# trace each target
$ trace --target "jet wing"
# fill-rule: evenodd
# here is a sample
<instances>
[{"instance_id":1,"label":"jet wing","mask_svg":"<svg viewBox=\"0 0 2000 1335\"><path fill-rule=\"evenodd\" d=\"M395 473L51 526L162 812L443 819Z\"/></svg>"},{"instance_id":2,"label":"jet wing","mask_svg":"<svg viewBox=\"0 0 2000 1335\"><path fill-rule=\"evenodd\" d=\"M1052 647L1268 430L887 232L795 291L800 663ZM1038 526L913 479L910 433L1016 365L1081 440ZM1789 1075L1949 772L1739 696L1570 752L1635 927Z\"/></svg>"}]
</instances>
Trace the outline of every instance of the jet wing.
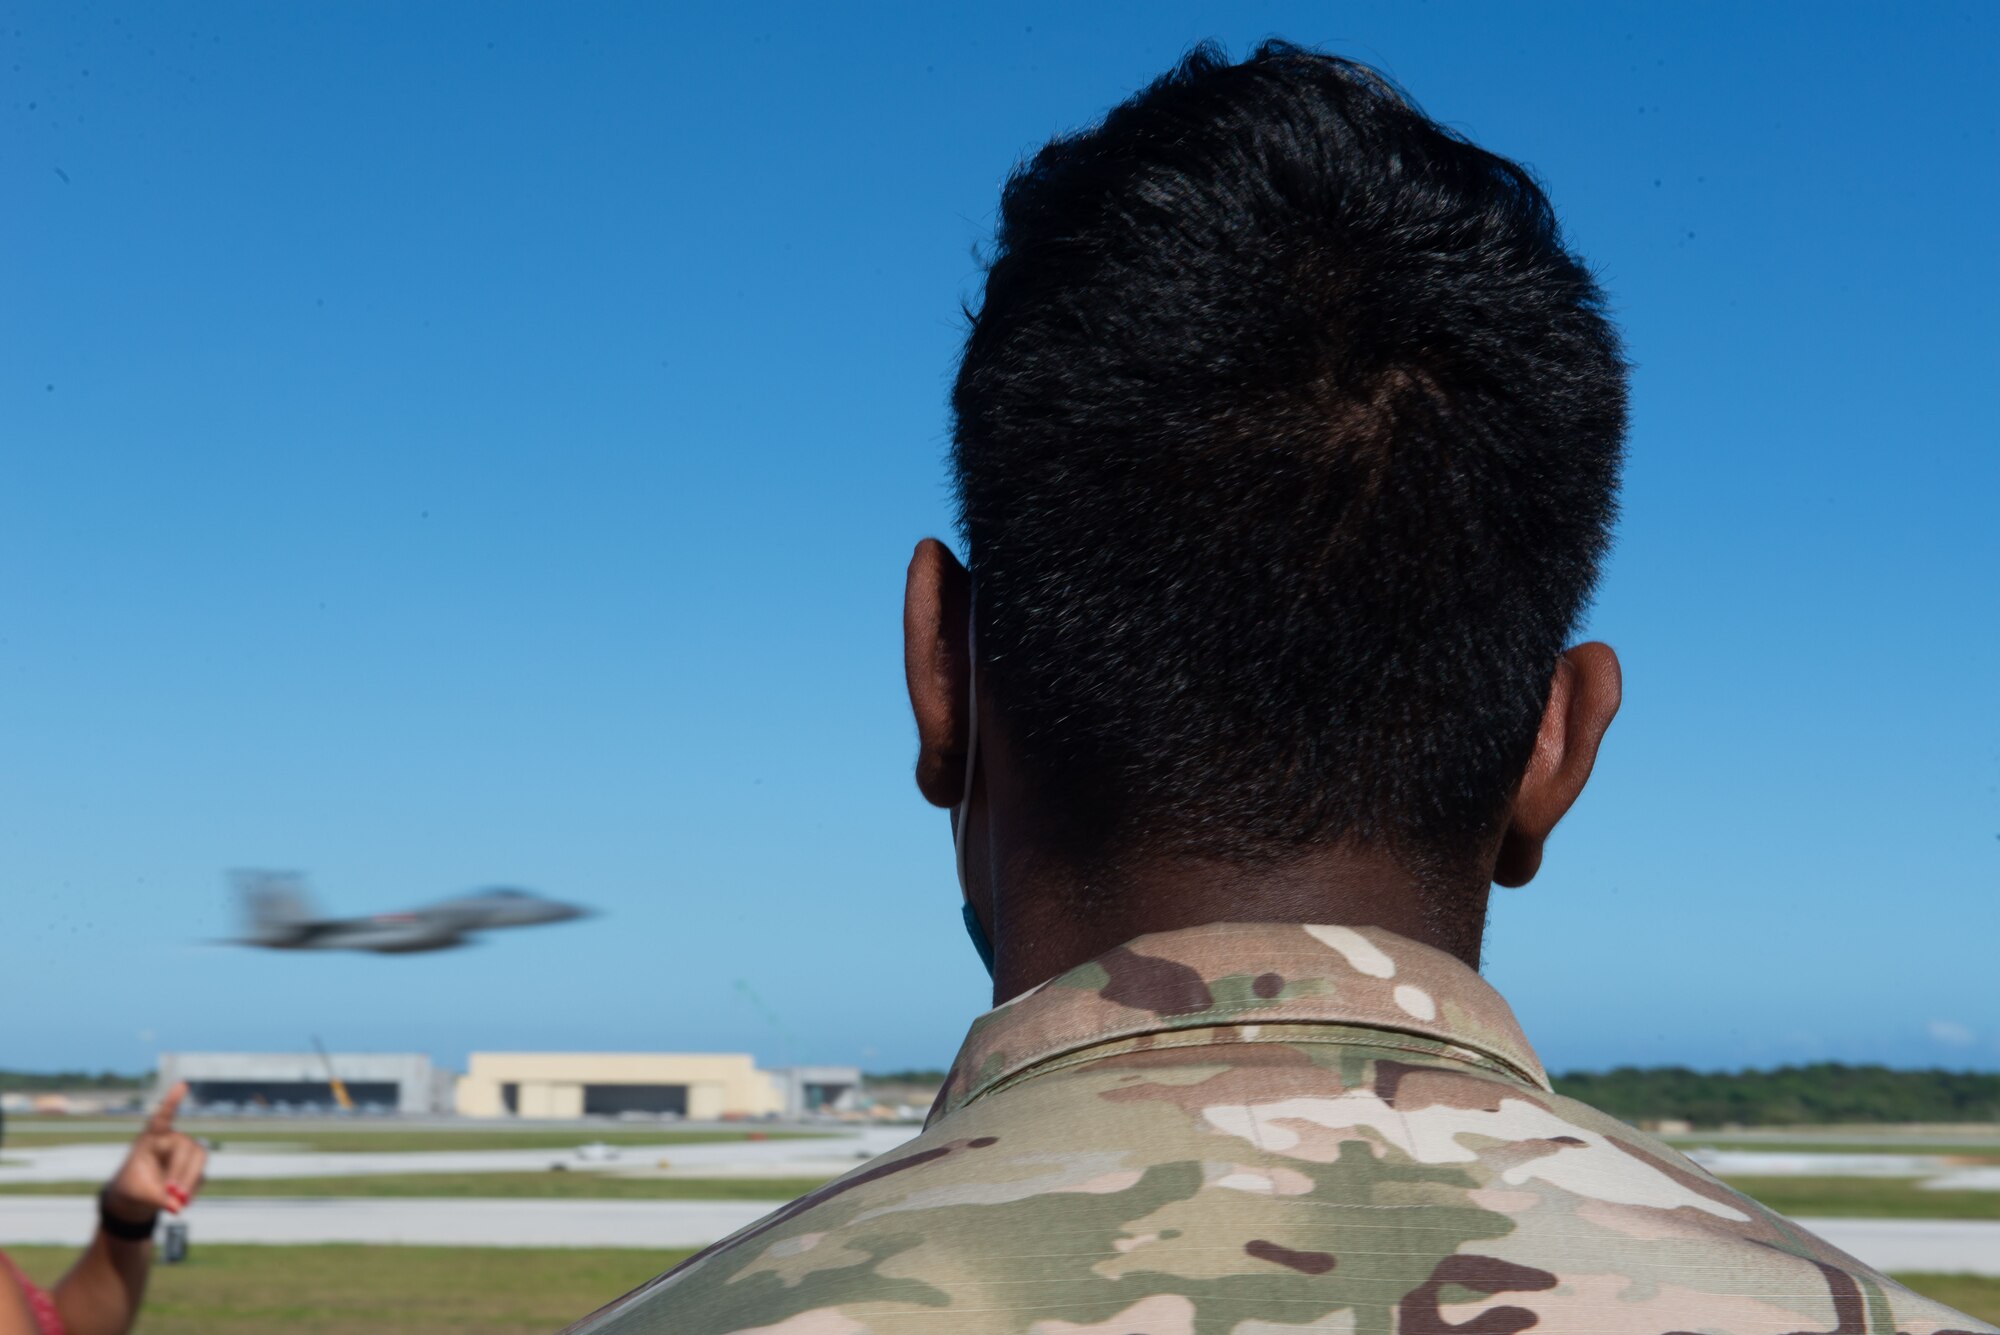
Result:
<instances>
[{"instance_id":1,"label":"jet wing","mask_svg":"<svg viewBox=\"0 0 2000 1335\"><path fill-rule=\"evenodd\" d=\"M425 914L385 914L321 924L313 939L302 946L308 949L345 949L387 954L413 953L454 948L468 943L456 924Z\"/></svg>"}]
</instances>

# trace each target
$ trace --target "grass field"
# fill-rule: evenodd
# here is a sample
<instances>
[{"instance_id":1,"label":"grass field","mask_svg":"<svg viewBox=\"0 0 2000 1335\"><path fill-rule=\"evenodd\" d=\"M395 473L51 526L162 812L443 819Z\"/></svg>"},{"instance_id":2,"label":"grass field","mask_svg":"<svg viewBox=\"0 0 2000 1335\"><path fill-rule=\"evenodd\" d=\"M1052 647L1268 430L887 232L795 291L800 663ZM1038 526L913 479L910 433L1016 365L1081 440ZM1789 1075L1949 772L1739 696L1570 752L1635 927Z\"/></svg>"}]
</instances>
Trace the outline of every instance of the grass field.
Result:
<instances>
[{"instance_id":1,"label":"grass field","mask_svg":"<svg viewBox=\"0 0 2000 1335\"><path fill-rule=\"evenodd\" d=\"M724 1200L787 1201L823 1185L825 1178L683 1178L610 1176L600 1172L532 1172L370 1175L297 1178L215 1180L204 1185L203 1197L313 1198L364 1197L623 1199L720 1201ZM95 1195L102 1183L78 1182L0 1184L0 1195Z\"/></svg>"},{"instance_id":2,"label":"grass field","mask_svg":"<svg viewBox=\"0 0 2000 1335\"><path fill-rule=\"evenodd\" d=\"M1890 1178L1757 1176L1726 1178L1726 1182L1783 1214L1800 1217L1915 1218L1981 1220L2000 1220L2000 1191L1973 1190L1951 1191L1924 1190L1911 1180Z\"/></svg>"},{"instance_id":3,"label":"grass field","mask_svg":"<svg viewBox=\"0 0 2000 1335\"><path fill-rule=\"evenodd\" d=\"M136 1335L418 1335L428 1332L458 1332L464 1335L547 1335L681 1260L689 1253L599 1249L499 1249L350 1246L286 1247L209 1245L198 1248L185 1265L156 1267ZM10 1254L39 1282L52 1282L73 1259L73 1251L54 1248L10 1248Z\"/></svg>"},{"instance_id":4,"label":"grass field","mask_svg":"<svg viewBox=\"0 0 2000 1335\"><path fill-rule=\"evenodd\" d=\"M1990 1324L2000 1325L2000 1278L1943 1274L1902 1274L1895 1276L1913 1290Z\"/></svg>"},{"instance_id":5,"label":"grass field","mask_svg":"<svg viewBox=\"0 0 2000 1335\"><path fill-rule=\"evenodd\" d=\"M186 1265L157 1268L137 1335L416 1335L441 1331L470 1335L546 1335L675 1263L687 1253L604 1250L386 1247L274 1247L213 1245L198 1248ZM2000 1322L2000 1279L1942 1275L1902 1275L1908 1286L1988 1322ZM21 1248L10 1251L31 1277L46 1283L55 1279L74 1256L67 1249Z\"/></svg>"},{"instance_id":6,"label":"grass field","mask_svg":"<svg viewBox=\"0 0 2000 1335\"><path fill-rule=\"evenodd\" d=\"M300 1151L336 1153L538 1149L571 1149L591 1141L615 1145L662 1145L744 1141L754 1136L776 1140L823 1138L823 1133L805 1131L630 1129L512 1130L474 1130L389 1127L381 1130L301 1128L205 1124L197 1122L183 1128L226 1148L248 1144L279 1145ZM46 1125L24 1126L9 1121L5 1143L10 1150L78 1144L123 1143L136 1134L136 1123L131 1131L94 1127L72 1131Z\"/></svg>"}]
</instances>

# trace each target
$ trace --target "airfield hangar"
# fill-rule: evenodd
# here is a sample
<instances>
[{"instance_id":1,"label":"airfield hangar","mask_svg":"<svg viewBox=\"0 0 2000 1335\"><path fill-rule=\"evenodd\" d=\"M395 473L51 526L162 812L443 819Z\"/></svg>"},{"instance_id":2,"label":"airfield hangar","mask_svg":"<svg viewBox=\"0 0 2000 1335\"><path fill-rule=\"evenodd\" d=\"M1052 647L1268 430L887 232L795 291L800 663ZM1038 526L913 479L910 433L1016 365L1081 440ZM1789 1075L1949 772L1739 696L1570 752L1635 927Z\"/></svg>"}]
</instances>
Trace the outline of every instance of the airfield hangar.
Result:
<instances>
[{"instance_id":1,"label":"airfield hangar","mask_svg":"<svg viewBox=\"0 0 2000 1335\"><path fill-rule=\"evenodd\" d=\"M450 1111L453 1075L436 1068L428 1056L417 1054L365 1053L317 1053L179 1052L160 1055L158 1076L163 1089L185 1079L193 1109L215 1112L275 1112L329 1110L339 1106L332 1082L337 1077L354 1104L361 1110L418 1114Z\"/></svg>"},{"instance_id":2,"label":"airfield hangar","mask_svg":"<svg viewBox=\"0 0 2000 1335\"><path fill-rule=\"evenodd\" d=\"M728 1118L793 1117L849 1111L858 1105L860 1072L851 1067L798 1067L759 1071L749 1053L473 1053L456 1089L456 1110L463 1116L567 1119L585 1116L671 1116L697 1120Z\"/></svg>"},{"instance_id":3,"label":"airfield hangar","mask_svg":"<svg viewBox=\"0 0 2000 1335\"><path fill-rule=\"evenodd\" d=\"M159 1057L160 1089L185 1079L193 1110L242 1114L331 1112L338 1107L335 1078L359 1111L408 1114L452 1113L481 1118L570 1119L595 1116L674 1117L696 1120L837 1115L859 1108L862 1080L857 1067L801 1066L762 1070L748 1053L473 1053L462 1078L439 1068L424 1054L338 1052L334 1053L176 1052Z\"/></svg>"}]
</instances>

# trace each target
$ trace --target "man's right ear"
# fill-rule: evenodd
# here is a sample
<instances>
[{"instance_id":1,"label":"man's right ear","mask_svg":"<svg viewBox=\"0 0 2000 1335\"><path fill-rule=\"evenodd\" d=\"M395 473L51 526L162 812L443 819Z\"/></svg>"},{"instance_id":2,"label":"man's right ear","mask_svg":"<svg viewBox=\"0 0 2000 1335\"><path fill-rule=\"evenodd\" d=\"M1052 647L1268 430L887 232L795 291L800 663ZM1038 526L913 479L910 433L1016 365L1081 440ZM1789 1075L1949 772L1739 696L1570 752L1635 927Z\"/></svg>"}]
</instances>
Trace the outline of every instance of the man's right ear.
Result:
<instances>
[{"instance_id":1,"label":"man's right ear","mask_svg":"<svg viewBox=\"0 0 2000 1335\"><path fill-rule=\"evenodd\" d=\"M917 544L907 571L904 611L905 677L919 742L915 776L921 794L933 805L945 809L958 804L964 793L970 704L971 655L969 639L970 575L943 542L928 537Z\"/></svg>"},{"instance_id":2,"label":"man's right ear","mask_svg":"<svg viewBox=\"0 0 2000 1335\"><path fill-rule=\"evenodd\" d=\"M1491 879L1506 888L1525 885L1537 874L1548 837L1579 796L1593 768L1601 742L1622 702L1622 673L1616 654L1607 644L1592 642L1572 647L1558 661L1532 755L1513 801Z\"/></svg>"}]
</instances>

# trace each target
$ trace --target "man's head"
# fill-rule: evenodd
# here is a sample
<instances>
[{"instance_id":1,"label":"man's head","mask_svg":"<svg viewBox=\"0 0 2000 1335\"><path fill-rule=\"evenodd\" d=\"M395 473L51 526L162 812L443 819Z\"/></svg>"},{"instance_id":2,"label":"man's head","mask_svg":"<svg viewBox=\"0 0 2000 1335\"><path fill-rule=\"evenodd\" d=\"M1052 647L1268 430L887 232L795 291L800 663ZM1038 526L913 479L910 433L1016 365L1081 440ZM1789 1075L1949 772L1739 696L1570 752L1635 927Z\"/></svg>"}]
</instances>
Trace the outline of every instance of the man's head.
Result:
<instances>
[{"instance_id":1,"label":"man's head","mask_svg":"<svg viewBox=\"0 0 2000 1335\"><path fill-rule=\"evenodd\" d=\"M1563 243L1546 197L1528 173L1430 121L1378 73L1355 63L1272 43L1237 65L1204 48L1089 130L1050 142L1006 184L994 255L954 389L954 464L972 593L937 552L926 558L935 623L912 623L911 682L924 748L919 783L941 805L960 800L966 702L954 700L968 614L976 636L982 733L996 728L1036 810L1037 854L1084 869L1092 886L1116 886L1118 867L1172 857L1275 866L1330 845L1386 851L1431 887L1531 876L1540 841L1511 855L1501 847L1552 703L1581 668L1605 725L1616 705L1616 667L1607 650L1560 667L1609 541L1625 419L1625 366L1597 284ZM1592 679L1610 674L1609 708Z\"/></svg>"}]
</instances>

